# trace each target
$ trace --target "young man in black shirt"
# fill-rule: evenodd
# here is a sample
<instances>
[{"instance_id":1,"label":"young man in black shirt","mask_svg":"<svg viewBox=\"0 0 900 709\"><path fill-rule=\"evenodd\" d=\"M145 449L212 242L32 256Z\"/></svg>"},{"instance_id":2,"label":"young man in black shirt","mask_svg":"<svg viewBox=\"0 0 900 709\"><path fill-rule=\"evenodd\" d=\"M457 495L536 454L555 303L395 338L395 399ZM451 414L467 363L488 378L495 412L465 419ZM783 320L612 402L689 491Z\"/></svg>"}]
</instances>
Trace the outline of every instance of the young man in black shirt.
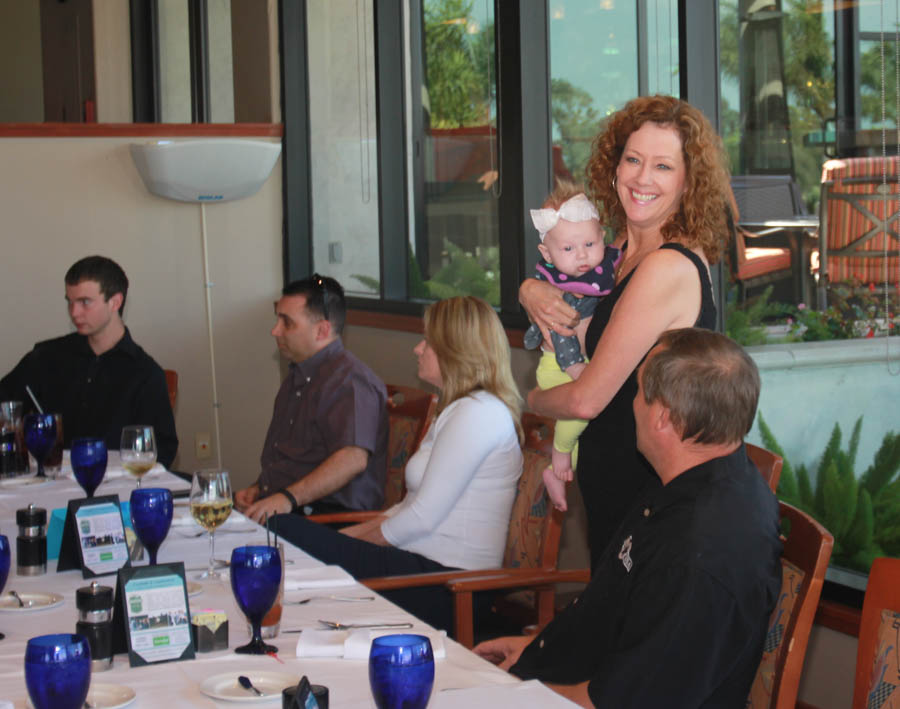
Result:
<instances>
[{"instance_id":1,"label":"young man in black shirt","mask_svg":"<svg viewBox=\"0 0 900 709\"><path fill-rule=\"evenodd\" d=\"M87 436L104 438L109 449L119 449L122 427L133 424L151 424L155 430L159 462L169 468L177 453L178 441L164 373L160 366L133 341L121 315L127 295L128 281L123 269L112 260L101 256L88 256L73 264L64 277L69 316L77 332L65 336L40 342L0 382L0 400L21 400L27 412L34 408L25 388L30 387L45 411L62 414L65 447L69 448L74 438Z\"/></svg>"}]
</instances>

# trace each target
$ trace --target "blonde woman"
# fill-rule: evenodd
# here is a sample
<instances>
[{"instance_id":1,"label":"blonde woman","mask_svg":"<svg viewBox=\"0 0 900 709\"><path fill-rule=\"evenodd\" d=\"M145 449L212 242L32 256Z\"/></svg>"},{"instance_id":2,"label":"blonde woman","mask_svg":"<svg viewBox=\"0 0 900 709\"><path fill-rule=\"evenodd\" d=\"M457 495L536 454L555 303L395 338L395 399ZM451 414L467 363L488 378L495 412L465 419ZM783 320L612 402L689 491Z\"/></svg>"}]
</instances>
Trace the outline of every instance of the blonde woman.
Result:
<instances>
[{"instance_id":1,"label":"blonde woman","mask_svg":"<svg viewBox=\"0 0 900 709\"><path fill-rule=\"evenodd\" d=\"M322 561L340 565L357 578L459 569L489 568L501 564L511 508L522 466L521 399L512 377L508 341L495 311L484 301L469 295L439 301L425 310L425 337L415 348L419 377L441 390L437 414L418 451L408 461L405 472L408 493L404 500L370 521L337 532L292 514L277 517L278 530L289 540ZM388 592L385 596L436 627L449 627L450 605L443 587Z\"/></svg>"}]
</instances>

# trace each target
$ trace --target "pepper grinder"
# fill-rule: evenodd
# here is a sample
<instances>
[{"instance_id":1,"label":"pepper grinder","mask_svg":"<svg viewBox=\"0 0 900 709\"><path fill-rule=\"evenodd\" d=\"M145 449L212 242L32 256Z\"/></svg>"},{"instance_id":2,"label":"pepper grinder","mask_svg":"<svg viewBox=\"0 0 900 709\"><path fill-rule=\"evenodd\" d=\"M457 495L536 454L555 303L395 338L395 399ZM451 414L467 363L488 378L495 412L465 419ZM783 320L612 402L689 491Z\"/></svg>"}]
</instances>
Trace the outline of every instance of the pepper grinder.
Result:
<instances>
[{"instance_id":1,"label":"pepper grinder","mask_svg":"<svg viewBox=\"0 0 900 709\"><path fill-rule=\"evenodd\" d=\"M92 658L91 665L92 672L109 670L113 665L112 632L113 589L108 586L101 586L95 581L88 586L76 590L76 603L79 619L76 625L76 633L83 635L88 639Z\"/></svg>"},{"instance_id":2,"label":"pepper grinder","mask_svg":"<svg viewBox=\"0 0 900 709\"><path fill-rule=\"evenodd\" d=\"M16 520L19 530L17 538L17 574L23 576L34 576L46 573L47 567L47 540L46 536L47 514L46 509L37 507L32 503L27 508L23 508L16 511Z\"/></svg>"}]
</instances>

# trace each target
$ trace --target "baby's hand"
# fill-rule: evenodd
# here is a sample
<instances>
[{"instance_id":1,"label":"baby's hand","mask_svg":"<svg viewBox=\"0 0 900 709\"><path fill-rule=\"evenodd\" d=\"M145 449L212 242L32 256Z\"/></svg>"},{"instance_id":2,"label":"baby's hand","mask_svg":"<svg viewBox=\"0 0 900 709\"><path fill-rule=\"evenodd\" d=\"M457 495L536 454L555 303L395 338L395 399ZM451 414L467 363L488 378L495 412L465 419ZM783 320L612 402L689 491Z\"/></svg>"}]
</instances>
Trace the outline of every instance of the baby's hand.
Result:
<instances>
[{"instance_id":1,"label":"baby's hand","mask_svg":"<svg viewBox=\"0 0 900 709\"><path fill-rule=\"evenodd\" d=\"M551 502L556 509L564 512L567 510L566 491L566 483L558 478L551 467L547 467L543 472L543 478L546 489Z\"/></svg>"}]
</instances>

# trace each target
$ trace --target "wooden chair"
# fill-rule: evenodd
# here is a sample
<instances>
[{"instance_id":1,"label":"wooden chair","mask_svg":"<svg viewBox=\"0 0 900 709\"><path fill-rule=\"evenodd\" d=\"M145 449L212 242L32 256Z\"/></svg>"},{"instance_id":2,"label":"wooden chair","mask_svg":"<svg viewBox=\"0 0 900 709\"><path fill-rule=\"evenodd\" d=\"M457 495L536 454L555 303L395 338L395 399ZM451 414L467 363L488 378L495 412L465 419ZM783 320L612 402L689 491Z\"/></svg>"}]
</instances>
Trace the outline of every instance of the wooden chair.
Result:
<instances>
[{"instance_id":1,"label":"wooden chair","mask_svg":"<svg viewBox=\"0 0 900 709\"><path fill-rule=\"evenodd\" d=\"M170 403L171 407L174 411L177 401L178 387L178 373L174 370L168 369L164 370Z\"/></svg>"},{"instance_id":2,"label":"wooden chair","mask_svg":"<svg viewBox=\"0 0 900 709\"><path fill-rule=\"evenodd\" d=\"M384 509L391 507L402 499L405 494L405 466L410 457L419 447L433 419L437 401L436 395L417 388L398 385L387 385L388 396L389 434ZM330 524L347 524L366 521L376 513L369 511L360 512L345 512L311 515L307 518L313 521Z\"/></svg>"},{"instance_id":3,"label":"wooden chair","mask_svg":"<svg viewBox=\"0 0 900 709\"><path fill-rule=\"evenodd\" d=\"M782 457L763 448L746 442L745 446L748 456L762 475L773 492L777 491L778 484L780 477L783 461Z\"/></svg>"},{"instance_id":4,"label":"wooden chair","mask_svg":"<svg viewBox=\"0 0 900 709\"><path fill-rule=\"evenodd\" d=\"M787 521L790 529L783 537L782 569L783 575L782 587L778 602L771 616L762 659L746 706L751 708L794 709L804 658L826 571L833 545L833 536L819 523L803 511L783 502L779 502L782 524Z\"/></svg>"},{"instance_id":5,"label":"wooden chair","mask_svg":"<svg viewBox=\"0 0 900 709\"><path fill-rule=\"evenodd\" d=\"M589 569L569 571L556 569L563 515L550 504L543 485L542 471L549 465L554 421L528 413L523 416L525 435L523 471L512 510L503 564L502 568L362 579L363 584L374 590L381 591L420 586L445 585L454 595L454 638L466 647L472 647L474 640L473 594L477 591L507 591L526 588L535 591L538 625L543 626L551 620L554 612L555 584L567 582L588 583Z\"/></svg>"},{"instance_id":6,"label":"wooden chair","mask_svg":"<svg viewBox=\"0 0 900 709\"><path fill-rule=\"evenodd\" d=\"M877 700L898 685L898 647L900 643L900 558L877 558L873 563L869 575L862 611L859 635L852 709L864 709L868 706L880 706Z\"/></svg>"},{"instance_id":7,"label":"wooden chair","mask_svg":"<svg viewBox=\"0 0 900 709\"><path fill-rule=\"evenodd\" d=\"M824 164L821 183L819 249L818 307L823 310L827 305L827 290L831 284L843 281L857 281L863 285L885 283L896 288L900 275L900 235L897 224L900 214L898 206L898 156L884 158L880 157L831 159Z\"/></svg>"}]
</instances>

